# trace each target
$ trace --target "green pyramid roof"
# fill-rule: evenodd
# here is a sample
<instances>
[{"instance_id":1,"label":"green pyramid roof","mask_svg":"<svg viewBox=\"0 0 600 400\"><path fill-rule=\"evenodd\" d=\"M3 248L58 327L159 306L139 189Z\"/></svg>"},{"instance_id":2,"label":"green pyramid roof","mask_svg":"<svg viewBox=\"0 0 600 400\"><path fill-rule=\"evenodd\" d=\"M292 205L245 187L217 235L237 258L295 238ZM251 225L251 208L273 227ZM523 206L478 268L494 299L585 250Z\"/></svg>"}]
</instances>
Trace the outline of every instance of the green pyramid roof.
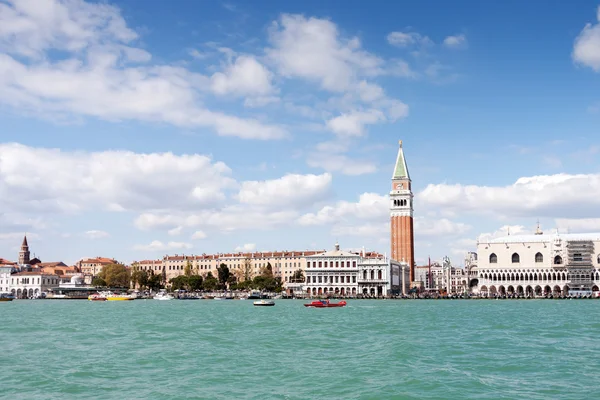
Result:
<instances>
[{"instance_id":1,"label":"green pyramid roof","mask_svg":"<svg viewBox=\"0 0 600 400\"><path fill-rule=\"evenodd\" d=\"M399 141L399 147L398 154L393 174L392 179L410 179L410 178L405 158L403 152L402 145L402 141Z\"/></svg>"}]
</instances>

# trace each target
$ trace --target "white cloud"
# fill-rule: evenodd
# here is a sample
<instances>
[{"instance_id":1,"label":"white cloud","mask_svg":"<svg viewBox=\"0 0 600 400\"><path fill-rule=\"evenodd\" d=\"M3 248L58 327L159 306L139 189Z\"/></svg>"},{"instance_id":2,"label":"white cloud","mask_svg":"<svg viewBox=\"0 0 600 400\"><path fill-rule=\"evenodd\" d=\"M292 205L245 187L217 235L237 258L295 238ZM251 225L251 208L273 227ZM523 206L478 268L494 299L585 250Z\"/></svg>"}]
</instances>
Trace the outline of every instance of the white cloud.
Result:
<instances>
[{"instance_id":1,"label":"white cloud","mask_svg":"<svg viewBox=\"0 0 600 400\"><path fill-rule=\"evenodd\" d=\"M316 213L308 213L303 215L298 219L298 223L305 226L330 224L355 218L376 221L385 221L389 216L389 198L375 193L364 193L360 195L358 202L339 201L334 206L326 206L322 208Z\"/></svg>"},{"instance_id":2,"label":"white cloud","mask_svg":"<svg viewBox=\"0 0 600 400\"><path fill-rule=\"evenodd\" d=\"M385 115L379 110L372 109L367 111L357 111L340 115L327 121L327 127L337 135L344 137L344 136L351 137L358 137L363 136L365 132L364 129L365 125L373 124L386 120Z\"/></svg>"},{"instance_id":3,"label":"white cloud","mask_svg":"<svg viewBox=\"0 0 600 400\"><path fill-rule=\"evenodd\" d=\"M301 15L284 14L278 21L273 23L269 36L272 47L267 49L267 56L275 64L282 75L289 77L299 77L317 82L326 90L337 92L348 90L358 77L378 75L382 73L383 60L361 49L360 41L356 38L344 38L340 37L337 27L334 23L328 20L311 17L307 18Z\"/></svg>"},{"instance_id":4,"label":"white cloud","mask_svg":"<svg viewBox=\"0 0 600 400\"><path fill-rule=\"evenodd\" d=\"M241 246L237 246L235 249L236 252L252 252L256 249L256 245L253 243L246 243L248 244L244 244Z\"/></svg>"},{"instance_id":5,"label":"white cloud","mask_svg":"<svg viewBox=\"0 0 600 400\"><path fill-rule=\"evenodd\" d=\"M17 212L34 212L38 211L73 212L88 210L131 211L202 208L211 207L225 199L224 190L235 187L236 183L230 176L231 171L223 162L213 162L209 157L201 155L175 155L171 153L158 153L142 154L124 151L83 152L63 151L57 149L35 148L17 144L1 144L0 149L0 193L11 193L0 197L0 208Z\"/></svg>"},{"instance_id":6,"label":"white cloud","mask_svg":"<svg viewBox=\"0 0 600 400\"><path fill-rule=\"evenodd\" d=\"M107 238L111 235L107 232L99 230L90 230L85 232L85 236L90 239L98 239Z\"/></svg>"},{"instance_id":7,"label":"white cloud","mask_svg":"<svg viewBox=\"0 0 600 400\"><path fill-rule=\"evenodd\" d=\"M218 72L212 75L211 80L211 87L214 92L220 95L233 94L247 96L264 96L272 93L274 89L271 83L272 75L269 70L262 65L252 56L243 55L238 57L234 63L227 66L223 72Z\"/></svg>"},{"instance_id":8,"label":"white cloud","mask_svg":"<svg viewBox=\"0 0 600 400\"><path fill-rule=\"evenodd\" d=\"M20 245L23 238L25 234L22 232L3 232L5 233L0 233L0 240L7 240L14 241L16 245ZM28 240L32 239L39 238L39 235L35 233L27 233Z\"/></svg>"},{"instance_id":9,"label":"white cloud","mask_svg":"<svg viewBox=\"0 0 600 400\"><path fill-rule=\"evenodd\" d=\"M255 139L279 139L287 136L286 130L279 126L265 124L254 119L245 119L206 109L201 105L200 96L210 90L211 79L181 67L149 63L151 55L143 49L129 46L137 37L137 33L128 28L118 9L104 4L92 4L81 1L48 0L44 2L16 2L12 5L2 3L0 15L0 103L21 111L53 119L72 119L78 116L95 117L112 121L125 119L164 122L182 127L212 127L219 135ZM53 62L49 54L54 50L65 52L65 58ZM262 82L255 86L243 86L242 91L257 91ZM224 85L227 90L238 88L237 84Z\"/></svg>"},{"instance_id":10,"label":"white cloud","mask_svg":"<svg viewBox=\"0 0 600 400\"><path fill-rule=\"evenodd\" d=\"M188 52L189 55L195 59L201 60L205 59L209 57L209 54L201 52L196 49L190 49Z\"/></svg>"},{"instance_id":11,"label":"white cloud","mask_svg":"<svg viewBox=\"0 0 600 400\"><path fill-rule=\"evenodd\" d=\"M181 235L182 231L183 231L183 227L181 226L179 226L172 229L168 230L168 235L172 236L176 236Z\"/></svg>"},{"instance_id":12,"label":"white cloud","mask_svg":"<svg viewBox=\"0 0 600 400\"><path fill-rule=\"evenodd\" d=\"M262 181L247 181L242 183L238 196L240 202L246 204L292 208L306 206L323 199L329 194L333 177L328 172L320 175L306 174L308 175L290 174L286 175L278 179Z\"/></svg>"},{"instance_id":13,"label":"white cloud","mask_svg":"<svg viewBox=\"0 0 600 400\"><path fill-rule=\"evenodd\" d=\"M144 251L169 251L174 250L189 249L193 247L191 244L183 242L172 242L164 243L155 239L154 241L147 245L135 245L133 250Z\"/></svg>"},{"instance_id":14,"label":"white cloud","mask_svg":"<svg viewBox=\"0 0 600 400\"><path fill-rule=\"evenodd\" d=\"M507 186L486 186L451 184L430 184L416 196L416 202L426 207L447 209L456 212L467 212L491 215L497 217L521 217L525 216L576 217L586 218L595 215L600 204L600 174L555 174L520 178L514 184Z\"/></svg>"},{"instance_id":15,"label":"white cloud","mask_svg":"<svg viewBox=\"0 0 600 400\"><path fill-rule=\"evenodd\" d=\"M415 235L419 237L449 236L462 234L470 230L472 227L464 223L455 222L445 218L439 219L427 219L423 217L416 217L414 220L414 227Z\"/></svg>"},{"instance_id":16,"label":"white cloud","mask_svg":"<svg viewBox=\"0 0 600 400\"><path fill-rule=\"evenodd\" d=\"M387 37L387 41L392 45L399 47L408 47L414 45L429 46L434 44L428 37L415 32L390 32Z\"/></svg>"},{"instance_id":17,"label":"white cloud","mask_svg":"<svg viewBox=\"0 0 600 400\"><path fill-rule=\"evenodd\" d=\"M596 72L600 72L600 23L593 24L589 23L588 22L575 40L572 55L573 60L576 62L591 68ZM597 21L600 21L600 7L598 7L597 14Z\"/></svg>"},{"instance_id":18,"label":"white cloud","mask_svg":"<svg viewBox=\"0 0 600 400\"><path fill-rule=\"evenodd\" d=\"M486 241L501 237L504 237L508 235L525 235L533 233L530 229L528 229L521 225L504 225L494 232L490 232L482 233L479 235L477 240L480 242L486 242Z\"/></svg>"},{"instance_id":19,"label":"white cloud","mask_svg":"<svg viewBox=\"0 0 600 400\"><path fill-rule=\"evenodd\" d=\"M555 221L557 227L559 231L582 232L600 232L600 218L588 218L572 219L560 218Z\"/></svg>"},{"instance_id":20,"label":"white cloud","mask_svg":"<svg viewBox=\"0 0 600 400\"><path fill-rule=\"evenodd\" d=\"M449 48L462 48L466 47L467 43L466 35L462 34L456 34L458 35L454 35L446 37L443 42L444 45Z\"/></svg>"},{"instance_id":21,"label":"white cloud","mask_svg":"<svg viewBox=\"0 0 600 400\"><path fill-rule=\"evenodd\" d=\"M316 151L310 153L307 159L307 163L310 167L323 169L330 172L340 172L345 175L355 176L377 172L377 166L372 162L365 160L356 159L345 155Z\"/></svg>"},{"instance_id":22,"label":"white cloud","mask_svg":"<svg viewBox=\"0 0 600 400\"><path fill-rule=\"evenodd\" d=\"M197 240L204 239L208 236L203 231L197 230L199 231L194 232L191 238L193 240Z\"/></svg>"}]
</instances>

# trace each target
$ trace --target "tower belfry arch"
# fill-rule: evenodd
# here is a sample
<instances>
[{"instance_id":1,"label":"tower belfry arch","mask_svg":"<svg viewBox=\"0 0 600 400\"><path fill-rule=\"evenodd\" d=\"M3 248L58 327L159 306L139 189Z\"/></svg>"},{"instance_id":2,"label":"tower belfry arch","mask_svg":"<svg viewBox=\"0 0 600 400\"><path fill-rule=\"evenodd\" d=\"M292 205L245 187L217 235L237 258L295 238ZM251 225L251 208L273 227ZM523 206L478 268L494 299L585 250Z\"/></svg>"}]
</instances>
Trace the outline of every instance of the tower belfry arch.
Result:
<instances>
[{"instance_id":1,"label":"tower belfry arch","mask_svg":"<svg viewBox=\"0 0 600 400\"><path fill-rule=\"evenodd\" d=\"M414 282L414 233L413 210L413 196L410 177L402 145L401 139L392 177L392 187L390 192L390 196L391 258L397 261L402 261L408 263L410 270L410 280Z\"/></svg>"}]
</instances>

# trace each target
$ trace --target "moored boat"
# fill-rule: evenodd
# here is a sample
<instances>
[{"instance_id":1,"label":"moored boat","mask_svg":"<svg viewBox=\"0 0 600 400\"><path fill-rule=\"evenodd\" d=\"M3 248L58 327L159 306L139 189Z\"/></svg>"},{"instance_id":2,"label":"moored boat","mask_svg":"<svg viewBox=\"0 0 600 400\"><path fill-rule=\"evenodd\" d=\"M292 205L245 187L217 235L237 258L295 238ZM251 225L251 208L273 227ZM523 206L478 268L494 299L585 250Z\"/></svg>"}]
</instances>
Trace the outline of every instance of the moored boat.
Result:
<instances>
[{"instance_id":1,"label":"moored boat","mask_svg":"<svg viewBox=\"0 0 600 400\"><path fill-rule=\"evenodd\" d=\"M347 305L346 301L341 301L337 303L332 303L328 300L315 300L310 303L306 304L304 304L305 307L322 308L326 308L343 307Z\"/></svg>"},{"instance_id":2,"label":"moored boat","mask_svg":"<svg viewBox=\"0 0 600 400\"><path fill-rule=\"evenodd\" d=\"M0 302L7 302L12 301L14 300L14 296L10 293L0 293Z\"/></svg>"},{"instance_id":3,"label":"moored boat","mask_svg":"<svg viewBox=\"0 0 600 400\"><path fill-rule=\"evenodd\" d=\"M88 296L88 300L93 301L106 301L107 299L105 295L99 293L95 293Z\"/></svg>"},{"instance_id":4,"label":"moored boat","mask_svg":"<svg viewBox=\"0 0 600 400\"><path fill-rule=\"evenodd\" d=\"M254 301L253 304L255 306L275 306L275 302L271 300L266 300L262 299L264 300Z\"/></svg>"},{"instance_id":5,"label":"moored boat","mask_svg":"<svg viewBox=\"0 0 600 400\"><path fill-rule=\"evenodd\" d=\"M160 292L153 296L153 299L156 300L172 300L175 298L164 290L161 290Z\"/></svg>"},{"instance_id":6,"label":"moored boat","mask_svg":"<svg viewBox=\"0 0 600 400\"><path fill-rule=\"evenodd\" d=\"M130 301L135 299L136 298L126 294L116 294L112 292L105 292L101 294L105 296L107 301Z\"/></svg>"}]
</instances>

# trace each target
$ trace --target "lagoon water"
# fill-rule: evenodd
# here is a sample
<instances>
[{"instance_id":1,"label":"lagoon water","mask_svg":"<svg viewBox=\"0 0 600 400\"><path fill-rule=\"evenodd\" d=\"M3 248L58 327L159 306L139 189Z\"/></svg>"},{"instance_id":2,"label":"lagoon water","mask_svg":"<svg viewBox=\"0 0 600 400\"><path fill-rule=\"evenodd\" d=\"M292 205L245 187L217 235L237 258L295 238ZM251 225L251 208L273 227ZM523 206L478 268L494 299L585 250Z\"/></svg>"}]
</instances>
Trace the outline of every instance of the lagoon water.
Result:
<instances>
[{"instance_id":1,"label":"lagoon water","mask_svg":"<svg viewBox=\"0 0 600 400\"><path fill-rule=\"evenodd\" d=\"M23 300L0 304L0 398L23 399L314 399L327 397L334 399L579 399L593 397L600 382L600 301L589 300L409 301L385 300L350 300L347 308L327 309L308 309L298 300L278 300L276 307L253 307L252 301L163 301L103 302L46 300L32 301Z\"/></svg>"}]
</instances>

